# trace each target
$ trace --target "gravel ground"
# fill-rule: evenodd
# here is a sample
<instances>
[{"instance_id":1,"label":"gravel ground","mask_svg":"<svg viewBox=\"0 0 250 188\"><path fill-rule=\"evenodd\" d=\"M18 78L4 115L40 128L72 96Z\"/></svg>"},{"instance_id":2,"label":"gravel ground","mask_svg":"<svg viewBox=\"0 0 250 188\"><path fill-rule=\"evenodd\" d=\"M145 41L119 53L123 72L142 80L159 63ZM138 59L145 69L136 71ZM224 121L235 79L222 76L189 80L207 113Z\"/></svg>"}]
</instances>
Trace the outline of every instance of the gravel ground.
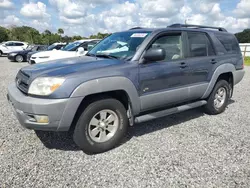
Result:
<instances>
[{"instance_id":1,"label":"gravel ground","mask_svg":"<svg viewBox=\"0 0 250 188\"><path fill-rule=\"evenodd\" d=\"M12 82L19 68L24 67L26 63L20 64L7 61L6 57L0 57L0 106L0 187L54 187L137 187L250 187L250 95L250 67L246 67L246 75L243 81L236 86L234 95L226 112L217 116L210 116L203 114L201 110L197 109L174 115L146 123L137 125L129 129L127 138L122 145L106 153L91 156L85 154L77 148L66 133L53 133L35 132L21 127L11 111L6 99L7 85Z\"/></svg>"}]
</instances>

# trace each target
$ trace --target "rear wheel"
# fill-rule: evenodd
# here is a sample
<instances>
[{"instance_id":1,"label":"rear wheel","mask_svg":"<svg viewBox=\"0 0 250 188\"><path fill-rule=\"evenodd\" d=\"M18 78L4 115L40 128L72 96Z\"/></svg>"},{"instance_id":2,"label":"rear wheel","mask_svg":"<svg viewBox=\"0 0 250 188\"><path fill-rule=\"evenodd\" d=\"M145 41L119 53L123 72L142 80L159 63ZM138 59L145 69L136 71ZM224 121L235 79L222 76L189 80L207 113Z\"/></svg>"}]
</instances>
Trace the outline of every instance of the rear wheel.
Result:
<instances>
[{"instance_id":1,"label":"rear wheel","mask_svg":"<svg viewBox=\"0 0 250 188\"><path fill-rule=\"evenodd\" d=\"M73 134L74 141L84 152L89 153L97 153L104 152L111 149L121 142L127 129L128 125L128 120L126 110L121 102L115 99L109 98L111 99L103 99L96 101L92 103L84 110L79 119Z\"/></svg>"},{"instance_id":2,"label":"rear wheel","mask_svg":"<svg viewBox=\"0 0 250 188\"><path fill-rule=\"evenodd\" d=\"M221 81L218 81L208 99L206 104L205 109L208 114L214 115L219 114L225 111L226 107L227 107L228 101L230 97L230 87L228 82L224 80L219 80Z\"/></svg>"},{"instance_id":3,"label":"rear wheel","mask_svg":"<svg viewBox=\"0 0 250 188\"><path fill-rule=\"evenodd\" d=\"M15 58L16 61L19 62L23 62L23 60L24 60L22 55L17 55Z\"/></svg>"}]
</instances>

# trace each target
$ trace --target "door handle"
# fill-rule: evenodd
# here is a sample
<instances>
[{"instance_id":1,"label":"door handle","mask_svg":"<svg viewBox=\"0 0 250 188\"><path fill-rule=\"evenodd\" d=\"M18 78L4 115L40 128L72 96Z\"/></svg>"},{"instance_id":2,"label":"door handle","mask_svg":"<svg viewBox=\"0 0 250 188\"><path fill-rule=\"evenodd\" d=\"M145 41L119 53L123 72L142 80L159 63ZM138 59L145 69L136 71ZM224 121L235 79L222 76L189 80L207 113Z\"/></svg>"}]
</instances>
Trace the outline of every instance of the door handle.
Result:
<instances>
[{"instance_id":1,"label":"door handle","mask_svg":"<svg viewBox=\"0 0 250 188\"><path fill-rule=\"evenodd\" d=\"M214 59L213 58L210 62L212 63L210 64L216 64L218 62Z\"/></svg>"},{"instance_id":2,"label":"door handle","mask_svg":"<svg viewBox=\"0 0 250 188\"><path fill-rule=\"evenodd\" d=\"M186 68L187 66L188 65L184 62L181 62L180 64L180 68Z\"/></svg>"}]
</instances>

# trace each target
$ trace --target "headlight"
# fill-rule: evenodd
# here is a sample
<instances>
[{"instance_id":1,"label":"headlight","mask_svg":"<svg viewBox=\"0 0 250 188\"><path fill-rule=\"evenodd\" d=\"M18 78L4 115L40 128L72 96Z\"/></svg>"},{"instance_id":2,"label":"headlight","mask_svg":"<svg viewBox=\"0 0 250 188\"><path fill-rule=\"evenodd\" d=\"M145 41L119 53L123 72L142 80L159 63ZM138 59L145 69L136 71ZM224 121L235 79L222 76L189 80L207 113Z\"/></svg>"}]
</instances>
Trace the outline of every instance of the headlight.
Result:
<instances>
[{"instance_id":1,"label":"headlight","mask_svg":"<svg viewBox=\"0 0 250 188\"><path fill-rule=\"evenodd\" d=\"M11 56L13 56L17 55L17 53L10 53Z\"/></svg>"},{"instance_id":2,"label":"headlight","mask_svg":"<svg viewBox=\"0 0 250 188\"><path fill-rule=\"evenodd\" d=\"M41 58L49 58L51 56L41 56L43 57L38 57Z\"/></svg>"},{"instance_id":3,"label":"headlight","mask_svg":"<svg viewBox=\"0 0 250 188\"><path fill-rule=\"evenodd\" d=\"M39 77L41 78L36 78L31 84L29 88L28 93L34 95L46 96L51 94L52 93L62 85L65 80L64 78L48 77Z\"/></svg>"}]
</instances>

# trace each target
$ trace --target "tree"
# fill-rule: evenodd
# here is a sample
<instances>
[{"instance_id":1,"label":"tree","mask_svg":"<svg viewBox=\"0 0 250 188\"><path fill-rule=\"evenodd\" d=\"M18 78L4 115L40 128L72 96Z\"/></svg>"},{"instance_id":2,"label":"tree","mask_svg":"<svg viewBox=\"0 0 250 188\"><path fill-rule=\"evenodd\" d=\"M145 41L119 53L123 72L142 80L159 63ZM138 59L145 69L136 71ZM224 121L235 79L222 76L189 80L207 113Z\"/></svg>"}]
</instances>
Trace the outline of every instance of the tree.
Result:
<instances>
[{"instance_id":1,"label":"tree","mask_svg":"<svg viewBox=\"0 0 250 188\"><path fill-rule=\"evenodd\" d=\"M47 30L46 29L43 33L46 35L51 35L52 34L51 31Z\"/></svg>"},{"instance_id":2,"label":"tree","mask_svg":"<svg viewBox=\"0 0 250 188\"><path fill-rule=\"evenodd\" d=\"M5 30L5 28L0 26L0 42L7 41L8 39L8 33L6 28Z\"/></svg>"},{"instance_id":3,"label":"tree","mask_svg":"<svg viewBox=\"0 0 250 188\"><path fill-rule=\"evenodd\" d=\"M107 33L102 33L98 32L97 35L92 35L88 38L95 39L102 39L108 36L109 35L111 34Z\"/></svg>"},{"instance_id":4,"label":"tree","mask_svg":"<svg viewBox=\"0 0 250 188\"><path fill-rule=\"evenodd\" d=\"M64 34L64 30L61 28L59 28L57 33L60 35Z\"/></svg>"},{"instance_id":5,"label":"tree","mask_svg":"<svg viewBox=\"0 0 250 188\"><path fill-rule=\"evenodd\" d=\"M239 33L236 33L235 35L239 42L240 43L250 43L250 29L245 29L245 30Z\"/></svg>"}]
</instances>

